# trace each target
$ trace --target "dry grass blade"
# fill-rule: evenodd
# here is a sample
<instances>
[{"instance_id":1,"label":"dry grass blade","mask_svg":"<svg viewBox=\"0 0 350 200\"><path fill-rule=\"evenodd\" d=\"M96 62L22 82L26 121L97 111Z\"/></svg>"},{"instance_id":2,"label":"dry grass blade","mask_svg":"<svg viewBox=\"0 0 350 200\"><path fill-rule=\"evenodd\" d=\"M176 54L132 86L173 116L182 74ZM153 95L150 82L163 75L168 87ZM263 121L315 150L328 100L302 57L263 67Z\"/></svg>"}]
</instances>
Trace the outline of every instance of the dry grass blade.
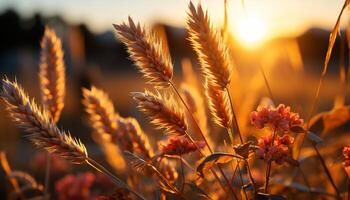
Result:
<instances>
[{"instance_id":1,"label":"dry grass blade","mask_svg":"<svg viewBox=\"0 0 350 200\"><path fill-rule=\"evenodd\" d=\"M223 90L230 83L232 70L230 65L229 50L223 43L223 39L213 28L210 22L207 12L204 12L200 4L196 8L191 1L189 5L189 18L187 21L187 28L189 32L189 39L200 60L202 71L207 78L217 87L221 87Z\"/></svg>"},{"instance_id":2,"label":"dry grass blade","mask_svg":"<svg viewBox=\"0 0 350 200\"><path fill-rule=\"evenodd\" d=\"M42 188L43 186L37 183L35 179L29 174L25 172L21 171L12 171L9 176L9 177L14 178L24 183L24 186L22 187L38 188Z\"/></svg>"},{"instance_id":3,"label":"dry grass blade","mask_svg":"<svg viewBox=\"0 0 350 200\"><path fill-rule=\"evenodd\" d=\"M114 25L114 27L120 40L126 45L131 58L135 63L146 78L149 79L149 83L153 84L159 88L165 88L170 86L169 83L173 75L173 65L172 65L169 53L162 48L163 46L160 41L156 39L152 33L148 32L138 24L136 25L133 20L129 16L129 24L124 23L119 25Z\"/></svg>"},{"instance_id":4,"label":"dry grass blade","mask_svg":"<svg viewBox=\"0 0 350 200\"><path fill-rule=\"evenodd\" d=\"M164 129L167 134L185 135L188 127L183 112L176 106L175 101L170 97L167 98L162 96L160 93L154 94L146 90L144 93L136 92L132 93L133 98L138 104L138 108L143 112L149 116L151 120L151 123L155 125L159 128Z\"/></svg>"},{"instance_id":5,"label":"dry grass blade","mask_svg":"<svg viewBox=\"0 0 350 200\"><path fill-rule=\"evenodd\" d=\"M114 107L112 102L106 93L100 90L95 87L93 87L89 90L84 88L82 89L83 93L83 104L85 105L85 109L89 116L90 121L92 126L97 133L102 134L108 134L112 136L116 133L118 127L117 126L116 118L119 115L115 112Z\"/></svg>"},{"instance_id":6,"label":"dry grass blade","mask_svg":"<svg viewBox=\"0 0 350 200\"><path fill-rule=\"evenodd\" d=\"M205 84L206 94L207 98L209 102L209 108L213 118L214 122L221 126L225 128L230 128L232 124L233 116L230 106L229 98L226 92L221 90L221 88L218 88L211 83L211 82L207 80Z\"/></svg>"},{"instance_id":7,"label":"dry grass blade","mask_svg":"<svg viewBox=\"0 0 350 200\"><path fill-rule=\"evenodd\" d=\"M164 190L171 193L177 194L179 193L177 189L171 184L168 181L158 170L155 166L150 163L147 162L141 158L136 155L127 151L123 153L125 154L124 155L131 165L137 172L142 173L146 168L149 169L155 174L159 181L159 183L163 190Z\"/></svg>"},{"instance_id":8,"label":"dry grass blade","mask_svg":"<svg viewBox=\"0 0 350 200\"><path fill-rule=\"evenodd\" d=\"M327 51L326 55L323 69L319 80L314 99L313 100L310 114L309 118L307 122L307 129L309 129L311 119L315 111L321 88L324 78L326 75L328 67L328 65L332 52L339 30L340 23L341 17L343 13L349 2L350 1L346 0L340 12L335 25L329 37L329 42ZM301 135L300 144L296 144L299 146L299 150L297 153L297 157L299 157L301 148L303 144L305 137L306 134Z\"/></svg>"},{"instance_id":9,"label":"dry grass blade","mask_svg":"<svg viewBox=\"0 0 350 200\"><path fill-rule=\"evenodd\" d=\"M65 71L63 57L63 53L61 41L53 30L46 26L43 38L41 42L41 57L39 77L43 103L44 107L56 123L59 119L62 110L64 106L65 86Z\"/></svg>"},{"instance_id":10,"label":"dry grass blade","mask_svg":"<svg viewBox=\"0 0 350 200\"><path fill-rule=\"evenodd\" d=\"M349 2L346 0L342 8L335 25L329 37L329 42L327 51L326 55L323 69L321 75L316 92L312 106L312 108L309 119L310 117L310 120L315 110L320 91L323 81L324 78L327 72L328 66L328 65L332 52L339 30L341 17L343 13ZM310 122L310 121L311 120L307 121ZM308 125L309 127L309 122Z\"/></svg>"},{"instance_id":11,"label":"dry grass blade","mask_svg":"<svg viewBox=\"0 0 350 200\"><path fill-rule=\"evenodd\" d=\"M71 162L79 164L85 162L88 156L85 146L80 141L73 137L68 133L66 133L58 129L54 122L36 105L34 101L30 101L29 97L25 93L21 87L16 82L12 82L7 79L2 80L3 85L3 89L0 95L5 103L10 116L19 128L29 133L27 136L36 146L46 149L51 153L55 153L71 161Z\"/></svg>"},{"instance_id":12,"label":"dry grass blade","mask_svg":"<svg viewBox=\"0 0 350 200\"><path fill-rule=\"evenodd\" d=\"M11 168L8 162L5 152L0 152L0 157L1 165L5 173L8 178L14 189L17 194L20 194L20 188L18 183L16 179L15 178L11 178L10 175L12 172Z\"/></svg>"}]
</instances>

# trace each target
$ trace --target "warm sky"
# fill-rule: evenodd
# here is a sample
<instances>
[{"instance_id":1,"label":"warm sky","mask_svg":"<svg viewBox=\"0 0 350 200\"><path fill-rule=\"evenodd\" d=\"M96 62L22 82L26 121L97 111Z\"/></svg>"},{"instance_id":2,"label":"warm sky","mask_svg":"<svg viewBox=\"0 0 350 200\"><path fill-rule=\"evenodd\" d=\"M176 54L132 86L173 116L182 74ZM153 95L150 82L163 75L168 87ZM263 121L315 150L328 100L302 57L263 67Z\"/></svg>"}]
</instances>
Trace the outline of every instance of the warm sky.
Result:
<instances>
[{"instance_id":1,"label":"warm sky","mask_svg":"<svg viewBox=\"0 0 350 200\"><path fill-rule=\"evenodd\" d=\"M189 0L0 0L0 12L10 7L17 10L25 16L29 16L36 12L49 16L58 14L63 16L67 20L71 22L83 22L89 25L89 27L96 31L104 31L111 28L111 23L118 23L126 19L128 15L133 16L136 20L147 23L158 21L164 22L176 25L184 25L186 16L187 7ZM338 14L343 4L344 0L244 0L245 10L242 6L241 0L228 0L229 4L229 11L230 29L235 30L244 17L256 19L264 26L265 35L273 36L280 35L292 35L300 33L311 26L317 26L330 29L335 22ZM208 9L213 21L217 24L222 23L223 15L223 0L201 0L203 6ZM194 3L199 1L193 0ZM347 14L344 21L346 22Z\"/></svg>"}]
</instances>

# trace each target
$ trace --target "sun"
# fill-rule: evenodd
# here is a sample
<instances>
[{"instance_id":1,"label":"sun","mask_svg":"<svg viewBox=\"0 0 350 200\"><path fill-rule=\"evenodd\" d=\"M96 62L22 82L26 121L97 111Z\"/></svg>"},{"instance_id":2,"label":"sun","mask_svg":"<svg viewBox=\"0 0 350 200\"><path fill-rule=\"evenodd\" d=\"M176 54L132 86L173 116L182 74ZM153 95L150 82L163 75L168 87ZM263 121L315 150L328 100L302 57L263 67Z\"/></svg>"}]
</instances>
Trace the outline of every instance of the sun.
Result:
<instances>
[{"instance_id":1,"label":"sun","mask_svg":"<svg viewBox=\"0 0 350 200\"><path fill-rule=\"evenodd\" d=\"M257 17L247 17L243 18L237 22L236 31L237 37L239 41L243 43L243 45L248 45L249 47L256 46L264 41L266 37L266 32L267 30L266 25L262 19Z\"/></svg>"}]
</instances>

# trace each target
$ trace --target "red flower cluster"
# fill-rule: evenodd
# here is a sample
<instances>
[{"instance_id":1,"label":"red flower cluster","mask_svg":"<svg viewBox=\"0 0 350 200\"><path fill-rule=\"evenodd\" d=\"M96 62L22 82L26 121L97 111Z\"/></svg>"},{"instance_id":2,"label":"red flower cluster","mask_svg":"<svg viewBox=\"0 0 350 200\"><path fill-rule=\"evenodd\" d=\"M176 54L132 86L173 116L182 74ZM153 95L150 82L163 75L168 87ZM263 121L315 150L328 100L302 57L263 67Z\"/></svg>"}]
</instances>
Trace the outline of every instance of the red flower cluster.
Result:
<instances>
[{"instance_id":1,"label":"red flower cluster","mask_svg":"<svg viewBox=\"0 0 350 200\"><path fill-rule=\"evenodd\" d=\"M344 147L343 150L344 161L343 163L344 167L349 167L350 165L350 147L348 146Z\"/></svg>"},{"instance_id":2,"label":"red flower cluster","mask_svg":"<svg viewBox=\"0 0 350 200\"><path fill-rule=\"evenodd\" d=\"M167 141L160 142L159 145L158 143L159 149L162 153L162 154L169 155L181 155L189 153L197 150L196 144L199 148L203 148L205 145L206 144L202 141L195 141L196 145L193 144L187 137L179 136L172 136L174 137L170 137Z\"/></svg>"},{"instance_id":3,"label":"red flower cluster","mask_svg":"<svg viewBox=\"0 0 350 200\"><path fill-rule=\"evenodd\" d=\"M274 161L278 164L283 164L286 158L290 156L289 145L293 143L294 139L293 137L286 135L282 136L282 137L278 136L277 135L273 142L273 138L272 134L267 136L262 136L258 141L258 148L256 151L256 156L260 159L262 159L266 161L266 162L270 162Z\"/></svg>"},{"instance_id":4,"label":"red flower cluster","mask_svg":"<svg viewBox=\"0 0 350 200\"><path fill-rule=\"evenodd\" d=\"M258 128L261 129L267 126L269 126L278 131L283 132L288 132L292 126L301 126L303 123L303 119L300 119L299 114L291 112L289 106L285 106L284 104L280 104L277 108L259 107L258 107L257 111L252 112L251 115L251 123Z\"/></svg>"},{"instance_id":5,"label":"red flower cluster","mask_svg":"<svg viewBox=\"0 0 350 200\"><path fill-rule=\"evenodd\" d=\"M96 177L93 173L89 172L85 172L87 173L83 173L76 175L67 175L61 179L57 182L56 183L55 188L58 195L58 199L61 200L72 200L70 199L79 200L90 200L98 198L90 194L90 190L93 184L96 179Z\"/></svg>"}]
</instances>

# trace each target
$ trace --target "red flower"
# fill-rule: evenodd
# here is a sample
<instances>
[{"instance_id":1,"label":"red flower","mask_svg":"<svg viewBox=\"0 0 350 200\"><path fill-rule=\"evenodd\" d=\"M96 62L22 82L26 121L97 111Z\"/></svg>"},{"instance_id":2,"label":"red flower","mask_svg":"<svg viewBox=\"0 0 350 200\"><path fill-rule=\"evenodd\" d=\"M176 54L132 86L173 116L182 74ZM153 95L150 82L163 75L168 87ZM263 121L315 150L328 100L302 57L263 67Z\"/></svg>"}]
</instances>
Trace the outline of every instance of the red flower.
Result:
<instances>
[{"instance_id":1,"label":"red flower","mask_svg":"<svg viewBox=\"0 0 350 200\"><path fill-rule=\"evenodd\" d=\"M290 145L293 143L294 139L293 137L286 135L282 136L282 137L278 136L277 135L272 145L273 136L271 135L267 135L269 136L262 136L258 141L258 148L256 151L256 156L260 159L262 159L266 161L266 162L270 162L274 161L278 164L283 164L286 158L290 156L289 144Z\"/></svg>"},{"instance_id":2,"label":"red flower","mask_svg":"<svg viewBox=\"0 0 350 200\"><path fill-rule=\"evenodd\" d=\"M300 119L299 114L291 112L289 106L285 106L284 104L280 104L277 108L259 107L258 107L257 111L253 111L251 114L251 123L256 127L260 129L265 128L263 127L269 126L278 131L283 132L288 132L291 127L294 126L302 126L303 122L303 119Z\"/></svg>"},{"instance_id":3,"label":"red flower","mask_svg":"<svg viewBox=\"0 0 350 200\"><path fill-rule=\"evenodd\" d=\"M202 141L195 141L196 145L193 144L187 137L177 136L172 136L174 137L170 137L167 141L160 142L159 145L158 143L159 149L162 153L162 154L171 155L181 155L189 153L197 150L196 144L199 148L203 148L205 145L206 144Z\"/></svg>"},{"instance_id":4,"label":"red flower","mask_svg":"<svg viewBox=\"0 0 350 200\"><path fill-rule=\"evenodd\" d=\"M85 172L87 173L81 173L77 175L67 175L58 181L56 182L55 186L56 192L58 195L58 199L61 200L87 200L96 199L90 192L90 190L96 178L94 174L90 172Z\"/></svg>"}]
</instances>

